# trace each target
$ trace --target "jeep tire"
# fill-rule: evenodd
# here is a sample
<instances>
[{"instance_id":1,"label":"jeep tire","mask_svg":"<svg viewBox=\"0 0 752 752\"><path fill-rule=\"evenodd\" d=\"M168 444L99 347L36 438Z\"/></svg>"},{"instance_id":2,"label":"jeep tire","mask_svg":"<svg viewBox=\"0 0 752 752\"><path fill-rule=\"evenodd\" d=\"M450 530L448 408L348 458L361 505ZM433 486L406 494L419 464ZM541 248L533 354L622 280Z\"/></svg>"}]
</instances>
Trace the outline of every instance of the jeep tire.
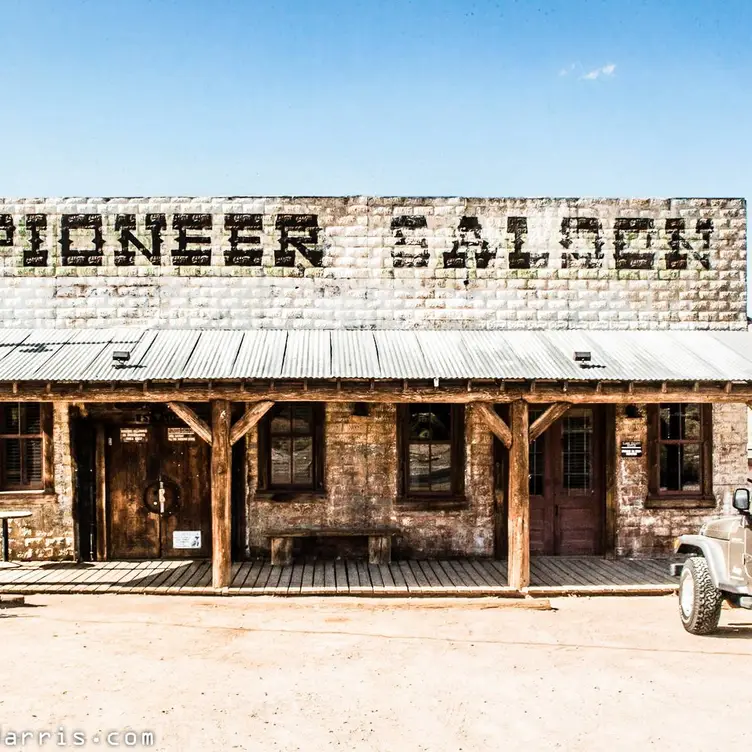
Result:
<instances>
[{"instance_id":1,"label":"jeep tire","mask_svg":"<svg viewBox=\"0 0 752 752\"><path fill-rule=\"evenodd\" d=\"M681 620L685 630L692 634L699 635L707 635L716 631L720 618L723 595L721 591L714 586L707 561L704 557L698 556L689 558L685 563L680 576L679 595L679 608Z\"/></svg>"}]
</instances>

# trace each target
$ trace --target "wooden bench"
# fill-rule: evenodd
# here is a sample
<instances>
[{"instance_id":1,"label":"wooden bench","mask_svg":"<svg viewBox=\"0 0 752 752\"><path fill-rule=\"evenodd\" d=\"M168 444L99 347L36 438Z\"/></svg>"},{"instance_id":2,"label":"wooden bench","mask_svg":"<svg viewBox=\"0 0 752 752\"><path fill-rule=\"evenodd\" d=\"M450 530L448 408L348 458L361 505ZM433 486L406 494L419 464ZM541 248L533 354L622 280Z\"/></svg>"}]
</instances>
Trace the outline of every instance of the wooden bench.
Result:
<instances>
[{"instance_id":1,"label":"wooden bench","mask_svg":"<svg viewBox=\"0 0 752 752\"><path fill-rule=\"evenodd\" d=\"M369 564L388 564L391 560L391 536L397 532L394 528L380 527L378 528L294 528L267 533L271 544L271 565L289 565L293 563L293 539L305 537L368 537Z\"/></svg>"}]
</instances>

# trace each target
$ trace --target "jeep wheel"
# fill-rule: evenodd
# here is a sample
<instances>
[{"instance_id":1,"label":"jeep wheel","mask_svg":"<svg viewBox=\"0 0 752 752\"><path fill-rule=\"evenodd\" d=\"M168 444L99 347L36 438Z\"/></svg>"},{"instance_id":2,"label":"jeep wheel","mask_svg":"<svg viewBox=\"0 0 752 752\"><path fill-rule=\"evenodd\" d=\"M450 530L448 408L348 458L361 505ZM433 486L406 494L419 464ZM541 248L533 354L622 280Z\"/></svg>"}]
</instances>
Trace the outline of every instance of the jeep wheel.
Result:
<instances>
[{"instance_id":1,"label":"jeep wheel","mask_svg":"<svg viewBox=\"0 0 752 752\"><path fill-rule=\"evenodd\" d=\"M702 557L692 557L686 561L681 573L679 591L679 607L682 624L687 631L696 635L705 635L710 634L716 630L719 623L723 598L722 592L714 586L706 559Z\"/></svg>"}]
</instances>

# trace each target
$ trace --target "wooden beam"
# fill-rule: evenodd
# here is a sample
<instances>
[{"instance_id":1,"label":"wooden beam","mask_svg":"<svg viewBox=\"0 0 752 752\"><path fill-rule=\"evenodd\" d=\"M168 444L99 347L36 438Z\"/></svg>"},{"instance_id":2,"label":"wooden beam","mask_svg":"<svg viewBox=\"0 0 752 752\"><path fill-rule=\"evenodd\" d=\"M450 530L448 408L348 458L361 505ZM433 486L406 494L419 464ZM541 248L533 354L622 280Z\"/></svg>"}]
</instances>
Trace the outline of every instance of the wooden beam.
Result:
<instances>
[{"instance_id":1,"label":"wooden beam","mask_svg":"<svg viewBox=\"0 0 752 752\"><path fill-rule=\"evenodd\" d=\"M529 473L528 404L520 399L511 404L511 429L514 439L509 454L508 532L508 576L509 586L517 591L528 587L530 582L530 528Z\"/></svg>"},{"instance_id":2,"label":"wooden beam","mask_svg":"<svg viewBox=\"0 0 752 752\"><path fill-rule=\"evenodd\" d=\"M511 447L513 440L512 433L507 425L498 415L491 404L484 403L476 404L476 409L481 417L483 418L488 427L507 449Z\"/></svg>"},{"instance_id":3,"label":"wooden beam","mask_svg":"<svg viewBox=\"0 0 752 752\"><path fill-rule=\"evenodd\" d=\"M106 491L107 493L106 470L106 438L104 425L97 423L95 429L95 474L96 496L96 531L97 545L96 556L98 561L106 561L109 553L109 536Z\"/></svg>"},{"instance_id":4,"label":"wooden beam","mask_svg":"<svg viewBox=\"0 0 752 752\"><path fill-rule=\"evenodd\" d=\"M213 400L212 405L211 495L212 531L212 584L214 588L228 588L231 580L231 453L230 436L231 412L229 400Z\"/></svg>"},{"instance_id":5,"label":"wooden beam","mask_svg":"<svg viewBox=\"0 0 752 752\"><path fill-rule=\"evenodd\" d=\"M201 438L210 445L212 445L212 431L208 425L186 404L179 402L167 402L168 407L179 417Z\"/></svg>"},{"instance_id":6,"label":"wooden beam","mask_svg":"<svg viewBox=\"0 0 752 752\"><path fill-rule=\"evenodd\" d=\"M32 401L37 402L175 402L207 402L217 398L240 402L279 401L303 401L401 403L428 402L467 403L509 403L520 398L532 404L548 404L564 401L574 404L650 404L666 402L723 403L752 403L752 384L734 384L730 392L726 390L726 383L703 383L697 391L692 384L676 387L668 386L666 392L661 391L660 385L635 385L630 393L627 382L615 383L603 382L601 393L596 391L595 383L560 382L538 383L533 393L525 384L506 382L504 390L500 392L497 384L474 382L472 391L468 393L464 386L443 381L441 387L413 382L406 383L403 391L399 382L376 382L373 389L369 381L342 382L340 391L335 388L334 382L309 383L307 392L299 385L288 385L283 382L246 384L245 392L238 383L198 384L185 384L177 390L172 382L150 382L147 391L135 384L87 385L80 391L74 385L61 383L53 384L52 394L47 392L46 384L26 383L19 385L17 393L13 393L9 382L0 383L0 402Z\"/></svg>"},{"instance_id":7,"label":"wooden beam","mask_svg":"<svg viewBox=\"0 0 752 752\"><path fill-rule=\"evenodd\" d=\"M529 440L531 443L538 438L559 419L568 411L571 406L570 403L560 402L552 405L541 415L534 421L529 430Z\"/></svg>"},{"instance_id":8,"label":"wooden beam","mask_svg":"<svg viewBox=\"0 0 752 752\"><path fill-rule=\"evenodd\" d=\"M275 403L271 401L263 401L257 403L248 409L247 408L245 413L232 427L230 433L230 443L233 445L247 434L258 422L263 416Z\"/></svg>"}]
</instances>

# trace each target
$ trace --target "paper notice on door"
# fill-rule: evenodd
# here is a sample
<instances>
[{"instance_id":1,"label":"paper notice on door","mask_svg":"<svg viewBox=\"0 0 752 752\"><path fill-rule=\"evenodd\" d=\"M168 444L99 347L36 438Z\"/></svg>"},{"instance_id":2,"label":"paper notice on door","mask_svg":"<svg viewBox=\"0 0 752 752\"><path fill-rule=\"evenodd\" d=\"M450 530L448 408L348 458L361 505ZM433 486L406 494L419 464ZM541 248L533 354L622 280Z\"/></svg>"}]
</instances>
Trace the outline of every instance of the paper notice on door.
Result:
<instances>
[{"instance_id":1,"label":"paper notice on door","mask_svg":"<svg viewBox=\"0 0 752 752\"><path fill-rule=\"evenodd\" d=\"M201 549L201 531L173 531L173 548L178 549Z\"/></svg>"},{"instance_id":2,"label":"paper notice on door","mask_svg":"<svg viewBox=\"0 0 752 752\"><path fill-rule=\"evenodd\" d=\"M195 442L197 436L191 428L177 427L167 427L167 439L171 442Z\"/></svg>"},{"instance_id":3,"label":"paper notice on door","mask_svg":"<svg viewBox=\"0 0 752 752\"><path fill-rule=\"evenodd\" d=\"M120 428L120 440L125 443L128 442L143 443L148 441L148 428Z\"/></svg>"}]
</instances>

